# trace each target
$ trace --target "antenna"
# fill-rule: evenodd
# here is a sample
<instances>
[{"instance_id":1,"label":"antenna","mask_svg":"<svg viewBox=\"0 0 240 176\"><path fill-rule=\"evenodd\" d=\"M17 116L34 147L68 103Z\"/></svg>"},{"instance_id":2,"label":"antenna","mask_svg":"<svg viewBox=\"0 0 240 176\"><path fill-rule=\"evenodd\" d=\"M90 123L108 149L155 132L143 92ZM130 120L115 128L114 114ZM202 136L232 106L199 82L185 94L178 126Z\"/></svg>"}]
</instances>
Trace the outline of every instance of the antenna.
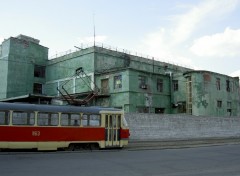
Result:
<instances>
[{"instance_id":1,"label":"antenna","mask_svg":"<svg viewBox=\"0 0 240 176\"><path fill-rule=\"evenodd\" d=\"M95 13L93 13L93 26L94 38L94 48L95 46Z\"/></svg>"}]
</instances>

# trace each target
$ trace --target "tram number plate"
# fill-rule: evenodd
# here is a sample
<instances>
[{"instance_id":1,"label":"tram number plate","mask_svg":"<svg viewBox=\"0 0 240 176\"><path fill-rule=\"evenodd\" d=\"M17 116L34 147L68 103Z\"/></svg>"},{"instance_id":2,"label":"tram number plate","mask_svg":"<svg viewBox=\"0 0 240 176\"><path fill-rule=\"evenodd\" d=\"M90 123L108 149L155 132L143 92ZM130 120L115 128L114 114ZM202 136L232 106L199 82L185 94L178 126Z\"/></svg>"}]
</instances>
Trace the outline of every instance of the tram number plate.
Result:
<instances>
[{"instance_id":1,"label":"tram number plate","mask_svg":"<svg viewBox=\"0 0 240 176\"><path fill-rule=\"evenodd\" d=\"M40 131L32 131L32 136L40 136Z\"/></svg>"}]
</instances>

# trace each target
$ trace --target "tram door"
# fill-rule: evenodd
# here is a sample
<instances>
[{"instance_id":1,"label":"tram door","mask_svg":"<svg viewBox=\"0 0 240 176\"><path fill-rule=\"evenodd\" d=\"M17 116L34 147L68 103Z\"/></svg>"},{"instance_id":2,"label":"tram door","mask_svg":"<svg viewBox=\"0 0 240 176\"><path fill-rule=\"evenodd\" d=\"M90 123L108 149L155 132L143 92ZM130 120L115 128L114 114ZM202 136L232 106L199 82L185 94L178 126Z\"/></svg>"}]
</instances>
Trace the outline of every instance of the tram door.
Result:
<instances>
[{"instance_id":1,"label":"tram door","mask_svg":"<svg viewBox=\"0 0 240 176\"><path fill-rule=\"evenodd\" d=\"M120 133L121 119L121 115L106 115L105 118L105 135L106 147L110 147L115 146L113 147L120 146Z\"/></svg>"}]
</instances>

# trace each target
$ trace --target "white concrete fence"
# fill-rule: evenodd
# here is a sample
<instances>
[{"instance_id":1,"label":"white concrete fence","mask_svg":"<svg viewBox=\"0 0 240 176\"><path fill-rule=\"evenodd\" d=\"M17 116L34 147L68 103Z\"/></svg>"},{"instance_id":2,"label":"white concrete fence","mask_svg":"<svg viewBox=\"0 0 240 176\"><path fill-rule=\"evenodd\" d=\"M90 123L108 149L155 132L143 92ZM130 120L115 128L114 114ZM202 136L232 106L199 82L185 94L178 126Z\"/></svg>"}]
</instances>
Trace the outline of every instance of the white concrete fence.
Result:
<instances>
[{"instance_id":1,"label":"white concrete fence","mask_svg":"<svg viewBox=\"0 0 240 176\"><path fill-rule=\"evenodd\" d=\"M125 116L127 121L130 128L130 140L162 140L185 139L212 138L240 137L240 117L207 117L193 116L182 114L153 114L131 113L126 113Z\"/></svg>"}]
</instances>

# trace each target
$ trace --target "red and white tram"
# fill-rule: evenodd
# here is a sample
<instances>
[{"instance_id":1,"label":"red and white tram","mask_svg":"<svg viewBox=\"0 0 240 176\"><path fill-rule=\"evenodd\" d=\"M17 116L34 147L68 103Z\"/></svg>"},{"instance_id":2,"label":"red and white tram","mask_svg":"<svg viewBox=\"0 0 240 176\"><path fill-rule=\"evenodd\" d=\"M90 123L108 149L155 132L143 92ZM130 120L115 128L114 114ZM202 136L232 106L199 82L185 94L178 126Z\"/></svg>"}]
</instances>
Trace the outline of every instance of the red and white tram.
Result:
<instances>
[{"instance_id":1,"label":"red and white tram","mask_svg":"<svg viewBox=\"0 0 240 176\"><path fill-rule=\"evenodd\" d=\"M129 135L129 129L123 115L123 111L112 108L90 107L65 106L45 105L25 104L15 103L0 103L0 149L26 149L49 150L65 149L72 150L78 148L90 146L90 147L109 148L117 147L122 148L128 144Z\"/></svg>"}]
</instances>

